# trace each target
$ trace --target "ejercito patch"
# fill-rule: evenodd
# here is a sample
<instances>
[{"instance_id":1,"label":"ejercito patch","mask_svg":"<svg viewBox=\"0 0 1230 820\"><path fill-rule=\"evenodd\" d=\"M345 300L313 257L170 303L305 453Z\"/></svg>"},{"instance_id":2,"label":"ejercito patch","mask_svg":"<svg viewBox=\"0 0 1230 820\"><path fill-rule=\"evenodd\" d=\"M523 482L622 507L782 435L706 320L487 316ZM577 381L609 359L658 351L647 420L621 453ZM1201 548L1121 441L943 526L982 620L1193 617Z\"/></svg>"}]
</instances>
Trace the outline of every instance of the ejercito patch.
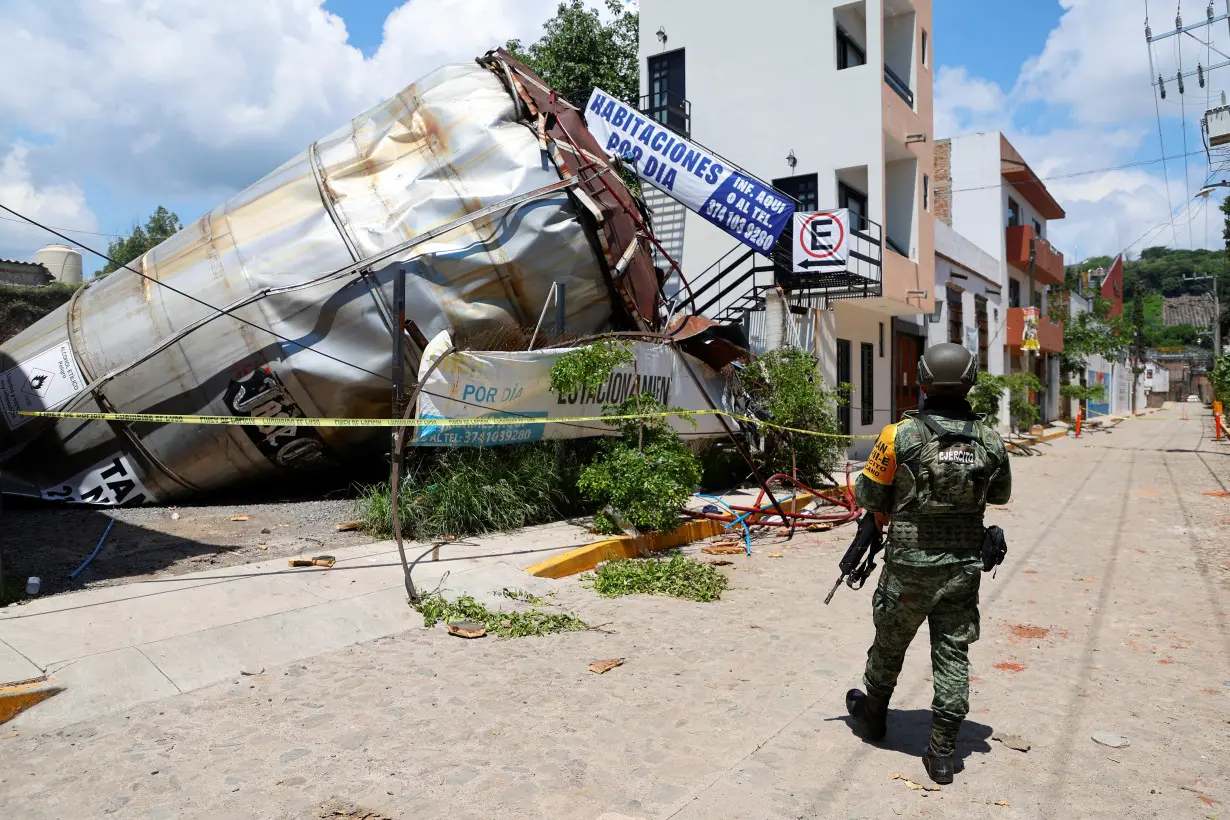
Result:
<instances>
[{"instance_id":1,"label":"ejercito patch","mask_svg":"<svg viewBox=\"0 0 1230 820\"><path fill-rule=\"evenodd\" d=\"M863 475L873 482L883 485L891 485L894 480L897 464L895 453L895 441L897 424L891 424L884 428L872 449L863 470Z\"/></svg>"},{"instance_id":2,"label":"ejercito patch","mask_svg":"<svg viewBox=\"0 0 1230 820\"><path fill-rule=\"evenodd\" d=\"M940 463L944 463L968 465L972 466L976 464L976 455L972 449L966 446L956 445L947 447L939 452L937 458Z\"/></svg>"}]
</instances>

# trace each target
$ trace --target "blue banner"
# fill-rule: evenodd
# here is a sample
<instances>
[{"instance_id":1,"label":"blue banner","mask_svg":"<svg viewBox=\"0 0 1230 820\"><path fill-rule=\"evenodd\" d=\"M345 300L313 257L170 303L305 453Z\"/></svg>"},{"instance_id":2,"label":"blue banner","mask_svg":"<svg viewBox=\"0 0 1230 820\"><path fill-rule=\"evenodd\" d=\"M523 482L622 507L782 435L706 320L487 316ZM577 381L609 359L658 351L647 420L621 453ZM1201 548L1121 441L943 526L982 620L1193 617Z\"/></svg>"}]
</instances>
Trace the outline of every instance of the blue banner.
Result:
<instances>
[{"instance_id":1,"label":"blue banner","mask_svg":"<svg viewBox=\"0 0 1230 820\"><path fill-rule=\"evenodd\" d=\"M609 155L618 156L635 168L641 179L667 194L750 247L766 255L770 253L794 213L794 204L788 197L670 130L665 126L595 88L585 113L588 128Z\"/></svg>"}]
</instances>

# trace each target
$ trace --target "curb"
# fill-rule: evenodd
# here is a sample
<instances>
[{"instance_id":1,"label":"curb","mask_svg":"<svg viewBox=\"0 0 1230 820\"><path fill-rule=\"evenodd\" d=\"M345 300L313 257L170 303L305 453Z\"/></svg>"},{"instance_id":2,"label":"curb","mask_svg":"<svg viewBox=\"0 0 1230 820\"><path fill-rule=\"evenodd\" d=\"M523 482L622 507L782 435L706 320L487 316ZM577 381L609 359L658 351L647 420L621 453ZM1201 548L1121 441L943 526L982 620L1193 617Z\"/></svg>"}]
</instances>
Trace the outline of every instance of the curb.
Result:
<instances>
[{"instance_id":1,"label":"curb","mask_svg":"<svg viewBox=\"0 0 1230 820\"><path fill-rule=\"evenodd\" d=\"M696 518L667 533L651 533L634 536L618 536L605 539L580 547L527 568L524 572L537 577L559 579L591 570L604 561L632 558L677 547L720 534L727 530L722 522ZM781 501L783 507L790 512L798 512L817 498L806 492ZM766 506L766 514L773 514L773 507Z\"/></svg>"},{"instance_id":2,"label":"curb","mask_svg":"<svg viewBox=\"0 0 1230 820\"><path fill-rule=\"evenodd\" d=\"M0 726L27 709L63 691L66 687L56 684L47 675L42 677L0 685Z\"/></svg>"}]
</instances>

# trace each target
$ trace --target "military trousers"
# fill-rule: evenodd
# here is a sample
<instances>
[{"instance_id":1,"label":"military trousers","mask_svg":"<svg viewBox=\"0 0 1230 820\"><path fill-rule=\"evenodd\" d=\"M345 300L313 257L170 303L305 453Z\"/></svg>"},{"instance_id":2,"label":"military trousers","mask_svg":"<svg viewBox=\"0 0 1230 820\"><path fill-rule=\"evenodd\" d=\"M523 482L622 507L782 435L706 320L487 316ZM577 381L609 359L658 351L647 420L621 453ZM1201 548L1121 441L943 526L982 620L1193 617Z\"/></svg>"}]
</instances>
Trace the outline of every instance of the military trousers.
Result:
<instances>
[{"instance_id":1,"label":"military trousers","mask_svg":"<svg viewBox=\"0 0 1230 820\"><path fill-rule=\"evenodd\" d=\"M958 730L969 709L969 673L968 648L980 635L978 603L981 574L981 564L961 564L932 567L901 566L888 563L883 570L873 597L873 618L876 631L875 641L869 650L864 680L868 693L887 699L891 698L908 648L924 620L929 623L934 694L932 705L933 723L932 744L937 752L951 753Z\"/></svg>"}]
</instances>

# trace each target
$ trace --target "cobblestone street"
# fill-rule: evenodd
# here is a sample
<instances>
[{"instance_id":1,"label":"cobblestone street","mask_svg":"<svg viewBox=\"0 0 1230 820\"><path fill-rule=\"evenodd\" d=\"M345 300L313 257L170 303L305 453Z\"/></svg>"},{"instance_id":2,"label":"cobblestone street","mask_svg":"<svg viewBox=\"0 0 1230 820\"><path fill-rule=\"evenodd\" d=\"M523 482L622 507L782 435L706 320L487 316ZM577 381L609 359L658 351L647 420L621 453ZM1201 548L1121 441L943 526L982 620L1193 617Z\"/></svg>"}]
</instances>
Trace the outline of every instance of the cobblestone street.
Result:
<instances>
[{"instance_id":1,"label":"cobblestone street","mask_svg":"<svg viewBox=\"0 0 1230 820\"><path fill-rule=\"evenodd\" d=\"M996 579L982 578L982 639L972 647L972 708L957 749L965 765L954 784L937 791L914 790L906 780L930 784L918 759L930 727L927 637L921 633L909 653L883 745L864 744L846 724L843 692L858 683L871 634L870 591L839 590L830 607L822 604L853 528L758 544L753 558L733 557L730 589L712 605L645 597L603 600L576 579L560 582L556 602L602 630L531 639L462 641L439 629L408 632L176 696L41 736L0 728L0 800L5 818L271 818L362 817L413 818L820 818L947 817L1056 818L1230 817L1230 761L1224 750L1230 719L1230 446L1212 441L1212 419L1201 409L1184 422L1176 408L1085 436L1041 445L1041 456L1014 458L1013 502L987 515L1006 530L1010 552ZM1131 745L1112 749L1090 739L1097 731L1123 735ZM586 668L592 661L621 657L626 664L599 676Z\"/></svg>"}]
</instances>

